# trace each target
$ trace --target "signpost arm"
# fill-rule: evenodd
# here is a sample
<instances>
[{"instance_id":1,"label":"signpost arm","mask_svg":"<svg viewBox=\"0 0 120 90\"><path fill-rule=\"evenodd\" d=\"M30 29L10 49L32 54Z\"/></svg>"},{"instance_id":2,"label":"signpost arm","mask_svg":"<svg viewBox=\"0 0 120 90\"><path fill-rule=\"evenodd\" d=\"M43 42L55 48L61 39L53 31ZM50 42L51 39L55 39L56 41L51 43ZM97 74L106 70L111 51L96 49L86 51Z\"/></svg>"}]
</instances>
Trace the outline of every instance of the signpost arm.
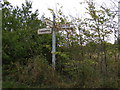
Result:
<instances>
[{"instance_id":1,"label":"signpost arm","mask_svg":"<svg viewBox=\"0 0 120 90\"><path fill-rule=\"evenodd\" d=\"M56 49L56 41L55 28L55 13L53 13L53 24L52 37L52 66L55 71L55 63L56 59L55 55Z\"/></svg>"}]
</instances>

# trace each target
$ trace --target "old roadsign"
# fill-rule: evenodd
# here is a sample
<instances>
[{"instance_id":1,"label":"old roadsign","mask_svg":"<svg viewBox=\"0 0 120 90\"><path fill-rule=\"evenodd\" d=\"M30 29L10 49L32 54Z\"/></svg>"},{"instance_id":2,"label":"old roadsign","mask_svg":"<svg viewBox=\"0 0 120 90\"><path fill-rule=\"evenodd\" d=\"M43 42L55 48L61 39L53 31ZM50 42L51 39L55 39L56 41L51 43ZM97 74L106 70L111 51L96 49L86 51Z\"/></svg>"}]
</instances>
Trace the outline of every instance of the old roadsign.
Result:
<instances>
[{"instance_id":1,"label":"old roadsign","mask_svg":"<svg viewBox=\"0 0 120 90\"><path fill-rule=\"evenodd\" d=\"M73 30L74 29L74 25L70 24L60 24L55 27L59 30Z\"/></svg>"},{"instance_id":2,"label":"old roadsign","mask_svg":"<svg viewBox=\"0 0 120 90\"><path fill-rule=\"evenodd\" d=\"M50 27L53 27L53 22L47 18L45 20L46 25Z\"/></svg>"},{"instance_id":3,"label":"old roadsign","mask_svg":"<svg viewBox=\"0 0 120 90\"><path fill-rule=\"evenodd\" d=\"M38 34L50 34L52 32L52 28L42 28L44 29L39 29L38 32Z\"/></svg>"}]
</instances>

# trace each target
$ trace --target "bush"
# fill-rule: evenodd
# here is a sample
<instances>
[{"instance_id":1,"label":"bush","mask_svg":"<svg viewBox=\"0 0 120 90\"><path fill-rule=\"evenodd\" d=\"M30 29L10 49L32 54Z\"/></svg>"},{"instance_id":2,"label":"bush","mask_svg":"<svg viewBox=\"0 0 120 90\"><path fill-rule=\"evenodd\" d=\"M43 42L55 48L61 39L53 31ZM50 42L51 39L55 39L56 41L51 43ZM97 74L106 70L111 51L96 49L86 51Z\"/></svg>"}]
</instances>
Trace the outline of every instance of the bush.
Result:
<instances>
[{"instance_id":1,"label":"bush","mask_svg":"<svg viewBox=\"0 0 120 90\"><path fill-rule=\"evenodd\" d=\"M28 88L28 86L20 83L19 82L9 81L6 81L2 82L2 86L3 90L5 88Z\"/></svg>"},{"instance_id":2,"label":"bush","mask_svg":"<svg viewBox=\"0 0 120 90\"><path fill-rule=\"evenodd\" d=\"M17 31L10 32L8 31L3 31L3 54L2 52L3 56L3 64L11 64L9 63L18 61L22 63L25 63L25 59L26 60L34 56L36 56L42 53L45 56L49 56L47 60L49 60L51 57L51 51L43 45L51 45L51 35L37 35L37 31L29 30L19 30Z\"/></svg>"},{"instance_id":3,"label":"bush","mask_svg":"<svg viewBox=\"0 0 120 90\"><path fill-rule=\"evenodd\" d=\"M96 61L89 59L85 59L87 60L79 61L72 60L67 63L65 63L65 67L67 67L63 70L67 73L68 73L68 75L71 80L71 82L72 80L74 84L73 87L84 88L93 88L97 87L96 88L100 87L100 81L101 83L100 78L99 72L95 69L98 67L98 63ZM90 82L91 84L91 85L89 84Z\"/></svg>"},{"instance_id":4,"label":"bush","mask_svg":"<svg viewBox=\"0 0 120 90\"><path fill-rule=\"evenodd\" d=\"M41 55L38 56L30 59L29 58L29 62L26 64L28 65L22 66L18 63L16 63L16 73L14 73L13 77L16 77L15 80L20 82L21 83L26 84L24 85L29 85L35 87L65 87L63 86L67 87L67 85L62 82L62 79L58 73L56 73L48 63L45 58Z\"/></svg>"}]
</instances>

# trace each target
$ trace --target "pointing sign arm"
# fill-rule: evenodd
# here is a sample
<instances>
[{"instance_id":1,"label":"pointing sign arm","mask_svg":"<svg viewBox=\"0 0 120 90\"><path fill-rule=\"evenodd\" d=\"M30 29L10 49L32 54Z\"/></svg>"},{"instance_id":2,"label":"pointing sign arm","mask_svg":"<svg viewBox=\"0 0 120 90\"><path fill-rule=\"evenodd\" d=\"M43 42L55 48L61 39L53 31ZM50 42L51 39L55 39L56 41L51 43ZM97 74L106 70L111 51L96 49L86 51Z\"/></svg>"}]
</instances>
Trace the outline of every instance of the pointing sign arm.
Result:
<instances>
[{"instance_id":1,"label":"pointing sign arm","mask_svg":"<svg viewBox=\"0 0 120 90\"><path fill-rule=\"evenodd\" d=\"M51 28L42 28L44 29L39 29L38 32L38 34L50 34L52 30Z\"/></svg>"}]
</instances>

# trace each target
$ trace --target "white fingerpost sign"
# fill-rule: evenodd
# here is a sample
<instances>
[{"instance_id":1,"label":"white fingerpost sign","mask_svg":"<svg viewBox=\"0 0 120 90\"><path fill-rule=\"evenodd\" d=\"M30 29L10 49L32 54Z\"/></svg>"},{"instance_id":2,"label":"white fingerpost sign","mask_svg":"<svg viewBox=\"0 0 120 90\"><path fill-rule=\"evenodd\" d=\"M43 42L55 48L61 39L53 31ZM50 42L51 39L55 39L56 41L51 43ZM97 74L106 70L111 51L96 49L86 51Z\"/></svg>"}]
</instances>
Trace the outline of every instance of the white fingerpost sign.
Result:
<instances>
[{"instance_id":1,"label":"white fingerpost sign","mask_svg":"<svg viewBox=\"0 0 120 90\"><path fill-rule=\"evenodd\" d=\"M38 29L38 34L51 34L52 30L52 28L41 28L43 29Z\"/></svg>"},{"instance_id":2,"label":"white fingerpost sign","mask_svg":"<svg viewBox=\"0 0 120 90\"><path fill-rule=\"evenodd\" d=\"M46 25L50 27L53 27L53 21L49 20L51 19L46 18L45 21Z\"/></svg>"},{"instance_id":3,"label":"white fingerpost sign","mask_svg":"<svg viewBox=\"0 0 120 90\"><path fill-rule=\"evenodd\" d=\"M44 14L41 19L41 20L46 23L47 27L46 25L46 28L43 28L38 30L38 34L52 34L52 66L55 71L55 66L56 62L55 64L56 60L56 53L55 55L56 49L56 29L58 28L60 30L73 30L74 26L73 24L64 24L56 25L55 19L56 17L55 18L55 13L53 13L53 21L49 20L48 18L44 19Z\"/></svg>"}]
</instances>

